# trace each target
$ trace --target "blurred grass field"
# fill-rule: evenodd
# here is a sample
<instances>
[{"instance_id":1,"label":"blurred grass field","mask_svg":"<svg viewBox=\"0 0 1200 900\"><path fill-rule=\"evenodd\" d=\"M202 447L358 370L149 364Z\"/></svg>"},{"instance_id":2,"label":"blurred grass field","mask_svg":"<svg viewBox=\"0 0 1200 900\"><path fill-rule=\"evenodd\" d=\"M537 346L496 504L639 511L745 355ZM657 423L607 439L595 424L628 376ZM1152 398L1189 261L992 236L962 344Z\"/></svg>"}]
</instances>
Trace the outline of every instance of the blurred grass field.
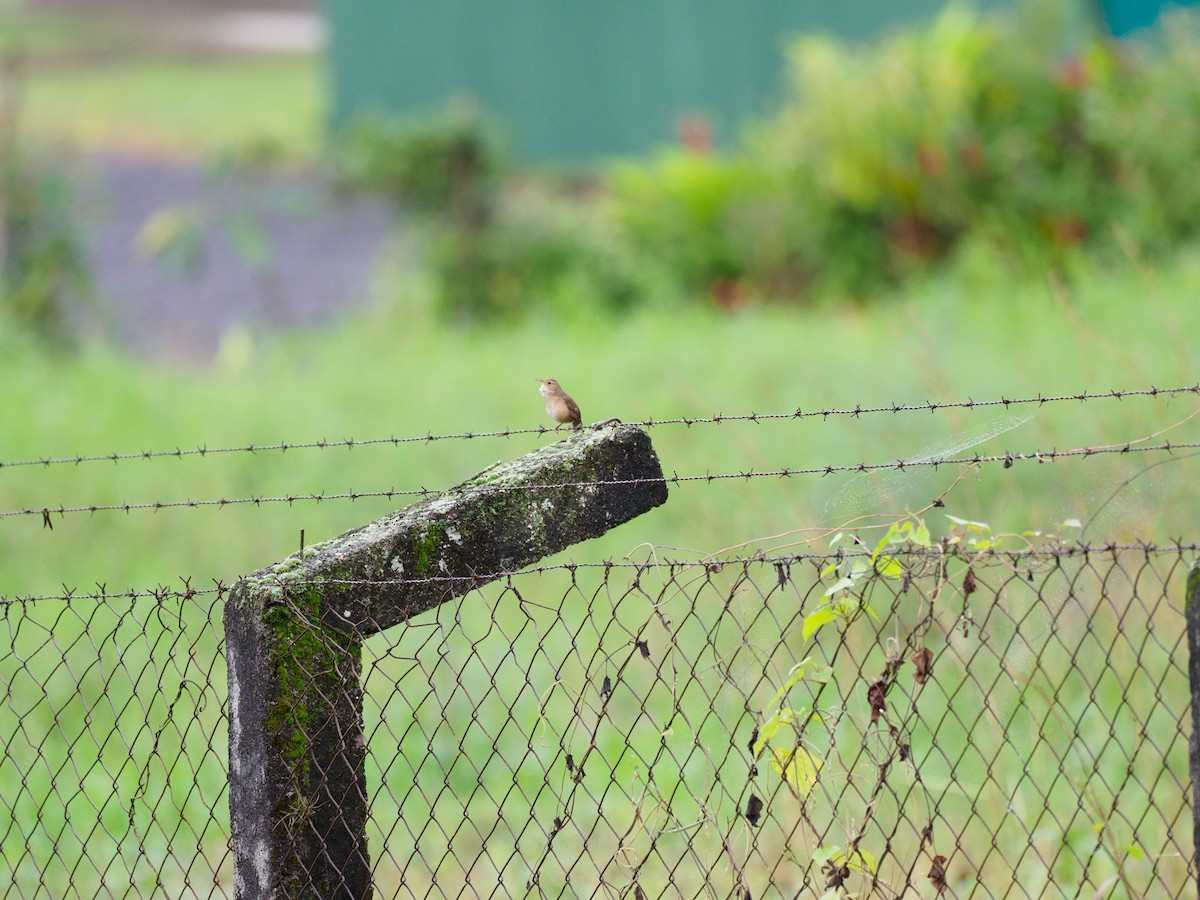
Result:
<instances>
[{"instance_id":1,"label":"blurred grass field","mask_svg":"<svg viewBox=\"0 0 1200 900\"><path fill-rule=\"evenodd\" d=\"M83 454L503 430L544 423L534 378L556 376L581 404L585 421L654 419L1170 387L1197 383L1193 337L1200 333L1200 251L1152 268L1124 259L1075 283L930 282L868 308L648 309L613 320L589 316L459 328L437 326L419 305L381 302L375 311L313 331L269 337L233 330L211 364L183 366L134 358L116 348L92 344L76 358L51 355L11 334L0 335L0 463ZM186 603L45 601L16 607L5 619L11 652L0 665L9 692L0 713L0 734L9 735L0 780L22 786L0 809L3 855L20 890L47 896L128 895L208 896L213 880L229 894L219 611L207 595ZM525 816L553 816L548 783L572 736L550 733L544 703L569 719L610 649L603 604L584 614L595 595L549 576L524 582L535 609L493 587L368 646L370 785L378 805L372 838L383 886L404 875L414 892L436 858L406 869L406 839L384 816L428 814L466 867L488 841L493 884ZM231 580L310 545L396 509L404 500L372 499L73 514L0 517L0 594L7 598L105 586L113 591ZM269 137L304 158L318 143L316 62L308 59L194 66L146 59L100 72L65 71L29 81L31 131L95 148L213 151ZM66 506L446 487L555 437L515 437L0 468L0 512ZM972 469L927 523L943 530L942 512L989 523L996 531L1059 530L1064 519L1092 520L1088 540L1194 541L1200 531L1194 457L1176 454L1118 454ZM941 468L887 483L850 474L673 485L667 506L560 556L578 561L699 555L745 544L745 553L792 544L847 519L846 485L886 517L923 507L962 473ZM1004 411L953 411L653 427L650 433L668 475L891 462L954 445L955 437L999 421ZM678 734L711 749L730 732L744 746L746 728L804 649L792 633L764 661L752 647L782 635L723 634L713 616L729 584L717 577L710 608L692 615L678 595L680 672L705 664L682 711L696 722ZM1052 876L1069 884L1093 846L1107 797L1090 796L1067 825L1023 833L1008 800L1027 811L1063 795L1088 775L1083 757L1021 759L1018 736L990 761L973 758L966 768L991 771L979 806L1010 813L1003 854L1072 846ZM1117 445L1158 434L1150 443L1200 441L1196 396L1055 403L973 451L996 453ZM1138 730L1137 704L1160 692L1182 707L1187 689L1165 653L1145 657L1165 673L1161 685L1128 654L1098 691L1050 666L1042 677L1063 716L1039 722L1028 705L995 717L1066 741L1062 721L1110 710L1125 734ZM663 709L624 695L615 710L643 732L603 731L599 752L627 792L604 810L613 823L636 816L637 762L662 743ZM1140 851L1173 827L1172 785L1143 772L1158 810L1121 808L1106 842ZM1109 597L1091 650L1179 625L1172 612L1144 622ZM921 720L936 723L947 709L985 706L987 694L954 689L982 676L945 666L940 697L922 700ZM717 768L673 745L683 761L675 783L659 768L661 798L679 783L744 776L740 756ZM970 721L959 721L927 755L958 759L972 737ZM496 820L494 832L459 831L455 817L471 798ZM1184 780L1181 746L1157 717L1153 729L1171 772ZM1112 782L1123 761L1091 718L1099 769ZM1187 863L1129 853L1133 872L1158 867L1179 879ZM757 852L804 855L782 825ZM632 629L655 612L630 601L611 620ZM939 783L948 810L966 815L958 787ZM726 655L741 675L729 683L713 673ZM487 619L463 615L466 603L494 609ZM571 682L549 698L538 693L562 676ZM986 678L1007 673L1003 659L989 659ZM847 691L849 708L863 714L861 692ZM444 884L482 875L440 871ZM496 735L491 724L507 714L513 725ZM694 813L697 787L676 813ZM1034 873L1025 890L1053 888ZM1117 867L1106 857L1096 884Z\"/></svg>"},{"instance_id":2,"label":"blurred grass field","mask_svg":"<svg viewBox=\"0 0 1200 900\"><path fill-rule=\"evenodd\" d=\"M1185 257L1170 271L1105 273L1064 296L1047 287L982 289L966 300L947 285L895 300L885 313L765 310L743 314L645 312L605 327L549 322L454 331L411 323L421 317L381 312L322 331L272 338L233 335L212 365L190 368L147 363L98 346L69 361L12 343L0 363L13 402L0 412L5 462L48 456L537 427L543 416L534 378L553 374L570 387L590 421L613 415L635 419L1053 394L1194 383L1188 337L1197 332L1198 263ZM0 729L18 737L6 767L25 785L13 821L44 823L9 830L18 884L35 885L53 858L69 862L65 883L48 880L50 896L71 896L69 885L137 884L140 895L206 895L205 884L226 885L223 696L218 610L206 594L193 603L44 601L14 611L4 679L28 700L7 703ZM370 644L372 838L381 885L449 884L487 876L508 884L526 870L515 849L541 834L558 794L538 792L573 744L539 732L538 690L562 679L556 722L594 679L615 638L588 637L606 615L587 606L588 588L565 594L561 578L518 583L541 625L530 632L531 609L489 589ZM36 515L0 519L0 583L6 596L95 588L205 587L282 558L299 547L301 528L309 545L397 508L401 499L54 515L52 531ZM445 487L555 437L525 436L0 469L2 508ZM956 885L1007 877L1006 862L1031 840L1053 867L1023 876L1036 895L1043 878L1111 878L1118 869L1139 884L1178 883L1187 866L1163 855L1180 836L1171 780L1142 779L1154 788L1139 801L1124 793L1120 815L1096 841L1105 803L1095 790L1064 832L1037 813L1047 790L1065 804L1088 778L1082 757L1004 753L987 764L992 776L963 795L974 731L966 722L928 747L923 776L966 754L962 767L930 785L950 821L1011 799L998 786L1018 784L1019 814L978 876L957 856ZM1057 530L1063 520L1107 512L1089 540L1192 540L1197 531L1194 461L1187 452L1121 486L1163 455L1112 455L972 470L928 521L935 532L947 525L941 512L990 523L996 531ZM844 516L837 498L863 475L677 484L666 506L559 557L581 561L690 557L728 547L824 549L824 540L798 546L819 525L827 536ZM682 475L891 461L924 453L1004 414L958 411L652 428L665 471ZM986 453L1120 444L1160 432L1175 444L1198 440L1194 396L1049 404L1028 421L971 450ZM1133 716L1121 733L1138 732L1142 703L1187 687L1161 657L1137 655L1097 693L1090 683L1040 674L1062 715L1037 727L1064 735L1064 717ZM635 820L647 801L634 790L659 737L608 729L596 752L623 787L603 808L608 823ZM897 515L923 506L962 473L942 469L864 492L873 512ZM741 695L725 699L712 720L709 672L682 708L703 747L719 746ZM656 788L682 818L710 772L701 755L678 770L655 766ZM815 846L788 838L787 802L777 797L780 822L753 852L786 860L779 883L800 877ZM939 698L921 701L922 723L946 722L942 702L961 710L982 670L977 661L959 672L942 665ZM1160 608L1150 620L1108 611L1089 639L1139 643L1144 626L1182 633L1175 616ZM792 634L754 694L738 743L803 647ZM413 862L408 855L426 805L454 851ZM677 637L678 666L706 669L712 623ZM1180 747L1154 707L1153 747L1171 747L1166 772L1185 779ZM669 831L660 851L714 854L720 849ZM1027 699L998 711L992 727L1040 714L1040 702ZM80 794L62 773L86 757L105 761L85 769ZM718 767L718 778L742 777L737 755ZM731 638L723 653L747 652L762 642ZM672 883L653 863L642 873L646 884ZM67 824L99 816L105 825L93 834ZM1104 771L1121 769L1124 750L1109 748ZM608 840L591 839L588 859L603 861ZM468 609L491 609L481 633ZM740 793L711 800L727 815ZM547 883L572 884L552 863ZM668 714L652 706L642 731ZM889 803L879 814L902 822L902 811ZM442 832L422 830L422 848ZM541 823L522 833L522 815ZM453 822L464 807L472 825Z\"/></svg>"},{"instance_id":3,"label":"blurred grass field","mask_svg":"<svg viewBox=\"0 0 1200 900\"><path fill-rule=\"evenodd\" d=\"M248 146L267 146L294 164L314 164L322 153L325 99L322 56L309 53L268 54L184 53L149 42L135 23L104 15L69 18L19 16L0 8L0 51L18 55L21 84L19 126L26 137L41 143L81 151L119 152L196 161L244 151Z\"/></svg>"},{"instance_id":4,"label":"blurred grass field","mask_svg":"<svg viewBox=\"0 0 1200 900\"><path fill-rule=\"evenodd\" d=\"M543 321L460 330L421 325L408 312L380 312L330 328L275 338L234 335L212 365L188 368L131 359L115 350L94 346L76 359L51 358L12 342L0 361L11 402L0 410L4 462L84 454L537 428L544 417L534 378L556 376L580 402L587 422L615 416L630 420L1045 395L1195 384L1189 336L1197 332L1200 259L1187 255L1168 271L1099 273L1065 296L1040 286L980 288L967 296L951 285L936 286L868 312L763 310L735 316L701 312L644 312L604 326ZM369 499L53 516L53 531L37 516L5 518L1 581L7 595L55 592L64 584L142 587L185 577L228 580L296 550L301 528L312 545L404 503ZM446 488L500 459L512 458L554 436L516 437L89 463L0 469L1 509ZM992 410L658 426L652 435L666 472L681 475L893 462L953 443L955 436L999 418ZM786 531L829 523L826 507L857 476L844 474L675 485L667 506L607 536L570 551L575 558L619 557L644 544L707 552ZM1164 454L1117 454L982 468L965 479L947 501L947 512L989 522L997 531L1049 530L1066 518L1088 519L1123 480L1164 458ZM1195 399L1188 396L1049 404L1025 423L978 447L978 452L1031 451L1120 444L1164 432L1150 443L1196 441ZM1112 534L1158 540L1197 534L1191 458L1178 452L1120 493ZM959 473L942 470L899 477L915 491L874 512L899 514L926 504Z\"/></svg>"},{"instance_id":5,"label":"blurred grass field","mask_svg":"<svg viewBox=\"0 0 1200 900\"><path fill-rule=\"evenodd\" d=\"M311 162L319 156L321 140L321 71L313 57L289 57L188 62L169 58L138 58L102 65L81 82L80 74L67 70L41 72L30 77L24 101L26 108L24 126L33 137L74 147L102 147L106 150L181 159L218 155L244 148L246 133L255 133L254 143L280 149L289 159Z\"/></svg>"}]
</instances>

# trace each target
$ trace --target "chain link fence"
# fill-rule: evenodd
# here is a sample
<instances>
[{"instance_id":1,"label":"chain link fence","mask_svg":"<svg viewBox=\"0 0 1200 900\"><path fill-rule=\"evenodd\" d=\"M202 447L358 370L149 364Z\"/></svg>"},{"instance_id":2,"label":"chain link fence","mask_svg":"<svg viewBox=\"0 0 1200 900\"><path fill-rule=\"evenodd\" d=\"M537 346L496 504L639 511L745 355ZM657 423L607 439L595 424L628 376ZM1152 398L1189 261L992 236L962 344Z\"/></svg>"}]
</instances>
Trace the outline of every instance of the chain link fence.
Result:
<instances>
[{"instance_id":1,"label":"chain link fence","mask_svg":"<svg viewBox=\"0 0 1200 900\"><path fill-rule=\"evenodd\" d=\"M1193 549L1057 547L1044 552L970 553L939 546L884 554L551 566L517 573L366 640L360 686L363 693L368 845L376 897L882 897L1187 896L1195 884L1187 743L1191 727L1182 598ZM220 618L226 591L221 589L7 600L4 605L5 648L0 654L0 897L233 897L234 891L227 790L227 690ZM317 816L298 824L316 834L337 825Z\"/></svg>"}]
</instances>

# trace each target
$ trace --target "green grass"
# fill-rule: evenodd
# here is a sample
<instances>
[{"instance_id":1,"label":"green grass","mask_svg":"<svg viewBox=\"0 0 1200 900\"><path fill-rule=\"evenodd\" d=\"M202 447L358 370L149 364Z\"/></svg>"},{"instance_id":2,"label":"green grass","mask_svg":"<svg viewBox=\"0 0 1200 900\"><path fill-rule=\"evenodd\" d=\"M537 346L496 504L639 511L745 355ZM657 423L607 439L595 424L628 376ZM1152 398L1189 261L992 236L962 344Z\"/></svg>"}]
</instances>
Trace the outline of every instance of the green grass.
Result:
<instances>
[{"instance_id":1,"label":"green grass","mask_svg":"<svg viewBox=\"0 0 1200 900\"><path fill-rule=\"evenodd\" d=\"M967 296L944 286L867 310L792 312L774 309L732 317L702 312L646 312L610 324L530 322L522 326L445 330L422 325L414 311L374 314L338 327L274 340L231 340L211 366L192 368L140 362L97 346L76 359L55 359L9 341L0 368L11 402L0 408L0 460L53 456L537 427L545 419L534 378L556 376L581 404L586 422L619 415L624 420L1024 396L1195 383L1190 336L1197 333L1200 258L1189 255L1164 272L1104 272L1062 297L1045 287L982 288ZM36 517L1 519L0 581L5 594L53 592L63 585L144 586L185 576L227 579L285 556L298 547L300 529L313 544L404 503L400 499L55 516L52 532ZM553 437L519 437L57 466L0 469L0 509L445 487ZM652 436L666 472L682 476L893 461L953 443L955 435L995 421L1000 411L948 412L657 427ZM665 507L571 553L580 558L621 556L646 543L704 552L837 519L847 485L871 488L871 479L842 474L677 485ZM1131 454L984 468L966 478L947 502L947 511L1007 531L1053 528L1066 517L1088 518L1121 482L1164 456ZM1197 409L1193 397L1048 405L1027 422L979 447L982 453L1122 444L1168 429ZM1100 524L1125 536L1192 539L1200 532L1191 460L1180 452L1118 495L1125 518ZM896 513L925 504L959 473L942 470L892 479L913 490L871 511ZM1200 427L1193 419L1155 440L1195 441Z\"/></svg>"},{"instance_id":2,"label":"green grass","mask_svg":"<svg viewBox=\"0 0 1200 900\"><path fill-rule=\"evenodd\" d=\"M764 896L767 879L788 895L823 882L811 860L818 847L844 846L865 821L863 849L877 859L883 884L897 887L913 865L916 896L929 896L920 831L932 823L930 855L946 854L951 883L963 894L978 880L992 890L1015 882L1035 897L1054 883L1112 888L1120 879L1139 896L1177 892L1188 875L1179 818L1186 816L1186 728L1178 719L1188 691L1170 657L1181 650L1177 614L1168 608L1159 578L1171 581L1171 557L1146 564L1127 555L1122 565L1141 582L1132 603L1129 583L1099 556L1088 565L1035 565L1023 591L1002 564L977 566L978 590L969 600L958 591L961 567L943 588L928 632L914 643L933 651L932 680L922 688L906 665L888 697L889 721L913 751L910 760L893 761L870 815L867 802L892 742L883 726L871 723L864 687L884 669L888 638L906 640L938 583L928 569L904 595L880 578L864 594L884 618L879 624L862 615L839 638L831 626L810 644L799 637L802 616L815 602L813 568L797 565L781 590L772 565L732 566L720 573L682 572L674 583L653 569L630 591L621 572L602 585L595 573L520 579L515 593L484 591L392 637L372 639L366 684L372 786L377 879L389 891L404 883L421 896L431 869L449 894L477 883L502 883L511 895L536 874L548 894L572 884L581 895L601 881L616 892L636 880L647 893L729 892L735 875L726 859L741 860L754 896ZM762 758L754 769L747 748L796 659L809 655L832 668L828 687L804 679L784 695L800 720L815 706L823 717L798 726L806 750L823 762L817 786L802 806ZM1041 596L1062 621L1054 628L1032 627L1026 615ZM767 802L762 825L754 828L739 816L752 792ZM788 748L795 731L786 727L770 746ZM1146 639L1155 623L1172 633L1164 642ZM606 705L598 692L606 675L616 687ZM631 643L634 634L649 644L645 660ZM455 862L438 865L447 844ZM583 774L576 783L567 754Z\"/></svg>"},{"instance_id":3,"label":"green grass","mask_svg":"<svg viewBox=\"0 0 1200 900\"><path fill-rule=\"evenodd\" d=\"M318 156L324 124L321 58L313 55L241 57L229 55L191 56L152 46L131 21L113 15L61 17L12 13L0 3L0 50L20 61L19 126L27 139L84 150L112 150L200 159L264 144L279 146L289 159L310 162Z\"/></svg>"},{"instance_id":4,"label":"green grass","mask_svg":"<svg viewBox=\"0 0 1200 900\"><path fill-rule=\"evenodd\" d=\"M76 147L195 158L237 153L250 145L278 147L288 159L311 162L318 157L323 138L324 116L320 58L309 56L286 56L245 59L232 58L194 59L134 57L89 67L84 71L68 67L37 69L30 74L23 99L22 124L32 138Z\"/></svg>"},{"instance_id":5,"label":"green grass","mask_svg":"<svg viewBox=\"0 0 1200 900\"><path fill-rule=\"evenodd\" d=\"M649 310L612 323L588 318L456 330L433 327L418 307L392 308L320 330L275 339L231 338L210 366L151 364L96 346L74 359L49 357L7 334L0 369L10 402L0 406L0 459L534 427L544 420L534 378L556 376L578 400L587 422L616 415L628 420L1180 385L1196 381L1190 338L1199 332L1200 257L1188 254L1158 271L1119 266L1074 287L934 284L869 310L759 310L729 317L701 310ZM736 835L739 850L793 886L818 846L847 840L846 801L813 800L840 824L823 835L800 822L801 809L762 762L752 784L772 797L770 829L757 834L731 823L745 799L748 731L805 647L794 616L818 601L802 584L765 605L728 571L702 587L655 602L615 576L606 591L585 577L574 589L567 574L517 580L524 601L493 587L372 642L367 685L375 852L383 885L401 868L414 886L438 867L440 883L497 877L516 889L533 868L567 794L564 756L598 739L572 819L541 871L547 885L628 883L628 863L608 862L619 845L644 862L647 885L666 885L671 858L691 860L672 877L696 885L724 853L712 827L688 830L707 815ZM44 876L180 896L215 877L227 883L218 615L207 595L196 602L39 602L8 613L11 652L0 664L11 693L1 716L7 783L22 781L4 851L23 885ZM938 853L962 822L985 829L1003 814L1002 847L988 859L976 829L952 858L955 884L970 885L972 865L1011 876L1011 859L1026 852L1031 890L1051 857L1060 882L1086 875L1095 886L1123 872L1137 886L1181 879L1170 841L1185 842L1165 794L1179 792L1147 769L1146 752L1166 752L1170 777L1184 780L1176 722L1160 721L1181 683L1166 654L1139 649L1154 628L1178 636L1177 612L1123 617L1115 582L1108 582L1099 625L1066 629L1038 674L1012 669L1003 644L961 643L953 603L940 621L938 691L923 695L908 726L929 796L883 802L880 818L902 824L896 852L919 857L911 824L930 801L939 803ZM0 518L0 593L10 596L105 584L111 590L234 578L310 544L387 513L404 501L370 500L54 516L52 531L37 516ZM447 486L554 437L520 437L0 469L0 509ZM676 484L665 506L559 558L684 557L750 542L750 549L786 546L846 517L845 487L860 475ZM942 445L1002 412L950 412L654 427L651 434L666 471L682 475L896 460ZM1162 456L1128 454L970 470L944 510L1013 533L1089 517L1122 482ZM1195 397L1054 404L979 449L985 452L1119 444L1165 430L1173 442L1197 441ZM1194 539L1199 529L1193 459L1182 452L1122 490L1095 538ZM805 745L828 756L830 786L872 771L849 752L864 736L863 681L880 671L886 638L864 619L847 649L817 645L835 665L848 712L834 731ZM960 472L865 490L870 511L897 514L924 504ZM654 668L634 654L610 721L597 719L596 679L619 675L640 627L651 628ZM1030 764L1017 737L985 757L977 735L1012 725L1046 751ZM1074 646L1088 640L1080 665L1112 661L1084 680L1061 669ZM1145 788L1116 789L1130 758ZM424 823L421 863L407 861L411 836ZM597 807L616 830L586 837ZM1045 794L1078 812L1046 819ZM1013 671L1040 685L1021 701ZM979 594L975 622L986 626L990 607ZM755 584L769 592L776 573L758 570ZM1002 623L988 627L989 641L1014 632ZM1065 751L1073 720L1087 727ZM1153 747L1137 741L1149 715ZM1087 781L1093 756L1106 781ZM936 531L946 523L935 509L926 518ZM986 723L970 718L994 701Z\"/></svg>"},{"instance_id":6,"label":"green grass","mask_svg":"<svg viewBox=\"0 0 1200 900\"><path fill-rule=\"evenodd\" d=\"M697 892L707 870L720 891L733 882L721 836L728 836L759 897L768 876L780 891L800 891L816 847L847 841L887 740L869 725L864 683L882 670L888 639L906 633L921 583L897 600L898 617L856 621L845 642L800 640L800 617L820 601L812 572L799 565L782 591L770 566L700 575L684 592L662 591L661 569L639 582L557 572L487 589L368 642L366 683L372 852L381 893L494 888L520 893L536 868L546 892L629 886L635 867L648 893ZM1196 383L1194 336L1200 333L1200 252L1157 267L1121 264L1083 276L1078 285L935 282L868 308L751 311L728 316L701 309L649 309L614 322L581 311L570 320L443 330L413 302L314 331L272 339L233 333L210 365L153 364L95 345L76 359L49 357L0 326L0 459L534 427L544 421L534 377L558 377L592 422L1052 394ZM979 871L993 894L1017 881L1032 896L1087 879L1091 890L1151 895L1185 883L1190 845L1184 786L1187 685L1179 666L1179 566L1145 567L1134 554L1105 582L1103 561L1038 575L1052 602L1042 607L1000 567L981 572L965 630L959 571L925 644L935 651L935 680L917 692L908 666L889 702L912 742L914 766L896 765L863 847L878 855L895 827L894 855L880 869L892 885L914 859L917 883L932 897L916 830L936 808L933 852L947 853L950 884L964 896ZM10 606L3 620L0 784L20 785L0 799L0 872L32 896L197 896L232 895L226 837L224 684L218 601L208 594L188 601L48 601ZM186 154L231 152L265 139L309 160L320 145L319 59L191 62L137 57L95 65L35 69L23 113L30 134L82 146ZM390 512L403 498L66 515L0 518L0 595L226 581L313 543ZM0 509L447 486L554 437L524 437L0 469ZM687 557L728 547L824 549L819 537L860 510L895 515L922 506L964 472L942 470L887 480L847 474L679 484L664 507L558 558ZM944 510L1012 533L1100 513L1089 539L1195 540L1200 531L1194 460L1184 450L1147 472L1164 455L1110 455L967 471ZM1000 410L661 426L650 432L667 473L686 475L900 460L945 446L1006 414ZM819 791L804 808L763 761L753 773L745 747L793 662L812 651L833 666L839 717L805 732L805 746L826 761ZM977 449L992 452L1119 444L1159 432L1174 442L1199 441L1195 396L1051 405ZM0 39L58 51L88 37L54 28ZM766 824L754 831L737 817L751 790L768 800ZM792 705L814 704L815 687L804 681L787 694ZM597 688L607 674L618 684L604 716ZM566 768L566 753L581 763L594 741L578 788ZM894 603L883 581L872 588L880 611ZM632 634L648 639L652 662L635 653ZM944 530L942 510L929 511L930 528ZM553 818L573 811L552 843Z\"/></svg>"},{"instance_id":7,"label":"green grass","mask_svg":"<svg viewBox=\"0 0 1200 900\"><path fill-rule=\"evenodd\" d=\"M64 18L5 15L0 9L0 52L15 51L22 61L19 124L24 136L37 142L87 151L99 150L196 159L238 154L250 147L270 146L292 162L310 164L319 158L325 127L323 59L318 53L245 56L213 54L206 56L179 54L149 44L133 23L109 16Z\"/></svg>"},{"instance_id":8,"label":"green grass","mask_svg":"<svg viewBox=\"0 0 1200 900\"><path fill-rule=\"evenodd\" d=\"M67 21L54 18L42 18L32 19L12 16L5 8L6 4L0 4L0 51L14 51L37 55L52 53L81 52L87 48L94 35Z\"/></svg>"},{"instance_id":9,"label":"green grass","mask_svg":"<svg viewBox=\"0 0 1200 900\"><path fill-rule=\"evenodd\" d=\"M907 589L878 578L862 595L882 621L861 615L843 630L828 626L809 643L799 635L803 618L819 600L815 566L796 563L782 587L771 563L704 571L646 571L633 586L628 572L533 575L478 592L368 642L365 681L371 845L379 890L454 895L480 884L499 884L512 896L536 874L547 893L589 894L601 881L615 891L636 880L647 893L726 891L734 881L722 840L728 840L757 897L769 881L786 894L821 882L813 857L820 847L845 846L859 823L868 822L861 848L876 857L884 885L899 886L916 866L915 886L925 886L921 830L932 823L931 854L946 853L955 890L1015 883L1034 896L1055 884L1130 885L1130 896L1177 895L1187 878L1186 678L1181 677L1182 626L1171 600L1183 570L1175 557L1132 552L1116 567L1100 552L1087 561L1023 563L1019 579L999 560L976 566L977 591L964 598L960 560L943 583L929 567ZM4 619L12 651L0 663L9 698L0 715L6 740L0 775L21 788L0 802L0 848L21 893L60 896L115 894L206 896L212 883L229 895L221 706L224 672L215 651L220 610L202 597L196 601L41 604L10 609ZM762 758L754 769L747 748L797 660L807 655L832 668L828 687L804 678L782 696L789 707L824 711L800 731L805 749L823 762L819 782L803 805ZM922 688L907 665L888 697L889 717L912 756L892 763L876 804L866 805L892 743L884 727L871 724L864 688L919 623L928 608L933 619L913 644L933 651L932 679ZM753 828L740 815L752 793L766 802L763 824ZM770 746L787 750L797 732L786 727ZM606 703L599 692L606 676L615 688ZM648 660L632 641L646 641Z\"/></svg>"}]
</instances>

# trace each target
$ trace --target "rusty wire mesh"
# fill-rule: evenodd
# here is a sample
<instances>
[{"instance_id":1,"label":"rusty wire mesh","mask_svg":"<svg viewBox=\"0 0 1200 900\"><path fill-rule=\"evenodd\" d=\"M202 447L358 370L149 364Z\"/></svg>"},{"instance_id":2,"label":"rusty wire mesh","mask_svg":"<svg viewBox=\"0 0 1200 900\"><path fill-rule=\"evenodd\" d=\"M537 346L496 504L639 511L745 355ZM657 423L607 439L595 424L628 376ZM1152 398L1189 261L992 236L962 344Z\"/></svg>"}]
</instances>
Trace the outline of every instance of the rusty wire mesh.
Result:
<instances>
[{"instance_id":1,"label":"rusty wire mesh","mask_svg":"<svg viewBox=\"0 0 1200 900\"><path fill-rule=\"evenodd\" d=\"M899 569L852 572L853 559L802 557L587 567L557 566L516 574L367 640L363 669L368 839L376 897L816 897L839 886L847 896L1005 897L1182 896L1195 884L1187 751L1190 717L1182 607L1190 549L1060 549L1048 553L957 555L936 550L899 554ZM0 897L232 897L227 788L225 674L219 618L225 594L187 591L138 596L7 601L0 678L6 696L0 714Z\"/></svg>"},{"instance_id":2,"label":"rusty wire mesh","mask_svg":"<svg viewBox=\"0 0 1200 900\"><path fill-rule=\"evenodd\" d=\"M228 847L226 675L220 627L222 604L219 593L186 591L4 601L1 625L0 690L0 897L188 897L233 896Z\"/></svg>"}]
</instances>

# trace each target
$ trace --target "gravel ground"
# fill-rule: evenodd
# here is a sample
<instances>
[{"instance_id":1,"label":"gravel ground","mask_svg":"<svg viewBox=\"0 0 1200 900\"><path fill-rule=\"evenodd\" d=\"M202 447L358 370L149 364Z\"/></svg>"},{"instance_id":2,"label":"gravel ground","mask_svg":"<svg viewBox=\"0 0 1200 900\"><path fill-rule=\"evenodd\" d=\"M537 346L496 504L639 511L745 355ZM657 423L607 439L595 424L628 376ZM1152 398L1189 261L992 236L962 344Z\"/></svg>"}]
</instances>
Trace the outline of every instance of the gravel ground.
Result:
<instances>
[{"instance_id":1,"label":"gravel ground","mask_svg":"<svg viewBox=\"0 0 1200 900\"><path fill-rule=\"evenodd\" d=\"M317 179L275 179L264 188L270 208L286 204L289 212L276 210L263 216L273 256L275 277L267 290L221 234L209 235L203 255L206 264L195 273L182 274L138 251L136 237L153 214L171 205L192 203L214 196L199 167L100 154L84 160L80 166L88 200L87 248L98 297L99 328L120 344L158 358L206 358L214 352L227 328L235 324L264 328L317 325L364 304L368 299L370 276L390 226L389 212L382 203L365 200L336 201Z\"/></svg>"}]
</instances>

